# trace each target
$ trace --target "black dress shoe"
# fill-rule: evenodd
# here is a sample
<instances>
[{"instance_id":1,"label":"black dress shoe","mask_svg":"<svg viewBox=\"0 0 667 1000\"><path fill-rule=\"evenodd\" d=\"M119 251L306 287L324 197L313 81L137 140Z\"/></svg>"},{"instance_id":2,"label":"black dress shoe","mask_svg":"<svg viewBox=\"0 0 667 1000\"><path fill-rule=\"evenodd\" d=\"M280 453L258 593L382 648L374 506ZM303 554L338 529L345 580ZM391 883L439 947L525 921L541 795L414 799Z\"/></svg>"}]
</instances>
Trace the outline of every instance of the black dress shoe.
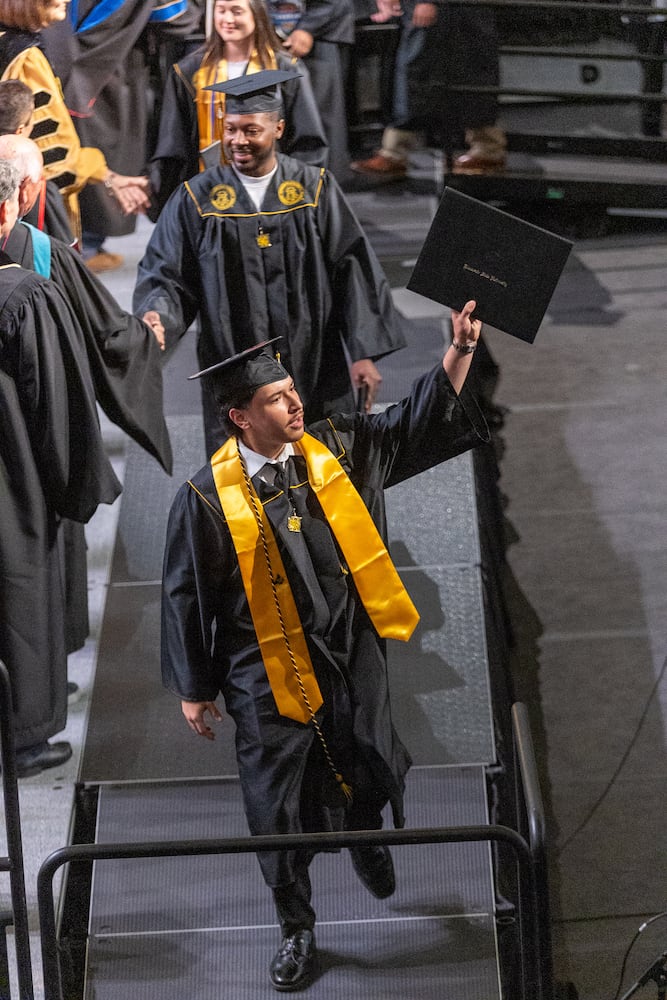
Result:
<instances>
[{"instance_id":1,"label":"black dress shoe","mask_svg":"<svg viewBox=\"0 0 667 1000\"><path fill-rule=\"evenodd\" d=\"M276 990L285 992L298 990L310 984L315 968L316 950L314 935L312 931L307 929L302 929L284 938L280 947L270 965L270 977L272 985Z\"/></svg>"},{"instance_id":2,"label":"black dress shoe","mask_svg":"<svg viewBox=\"0 0 667 1000\"><path fill-rule=\"evenodd\" d=\"M389 849L385 846L367 846L350 848L351 859L357 875L364 886L378 899L384 899L392 895L395 890L395 875L393 863Z\"/></svg>"},{"instance_id":3,"label":"black dress shoe","mask_svg":"<svg viewBox=\"0 0 667 1000\"><path fill-rule=\"evenodd\" d=\"M69 760L72 755L72 746L66 741L49 743L45 741L34 746L17 752L16 757L16 773L18 778L25 778L37 775L46 769L59 766Z\"/></svg>"}]
</instances>

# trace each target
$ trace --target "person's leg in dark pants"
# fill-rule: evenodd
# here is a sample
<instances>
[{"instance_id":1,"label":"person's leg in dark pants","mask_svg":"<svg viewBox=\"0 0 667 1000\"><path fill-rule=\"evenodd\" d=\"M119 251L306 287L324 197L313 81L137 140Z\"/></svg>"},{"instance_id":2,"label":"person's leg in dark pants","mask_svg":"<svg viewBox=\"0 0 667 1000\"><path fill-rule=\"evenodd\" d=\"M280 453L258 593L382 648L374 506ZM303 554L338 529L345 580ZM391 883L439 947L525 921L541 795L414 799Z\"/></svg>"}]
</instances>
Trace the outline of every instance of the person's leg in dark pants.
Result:
<instances>
[{"instance_id":1,"label":"person's leg in dark pants","mask_svg":"<svg viewBox=\"0 0 667 1000\"><path fill-rule=\"evenodd\" d=\"M381 829L383 824L382 813L386 797L378 792L377 785L371 773L362 761L355 763L354 786L354 797L346 817L346 828L351 831L356 830L372 830ZM356 873L362 883L376 898L383 899L392 895L395 890L395 875L391 854L386 846L370 845L350 848L350 855Z\"/></svg>"},{"instance_id":2,"label":"person's leg in dark pants","mask_svg":"<svg viewBox=\"0 0 667 1000\"><path fill-rule=\"evenodd\" d=\"M309 983L315 970L316 950L314 935L315 913L311 905L311 884L308 870L313 853L297 851L294 863L294 880L286 885L273 888L273 895L282 933L282 942L270 965L270 980L275 989L286 992L302 988Z\"/></svg>"}]
</instances>

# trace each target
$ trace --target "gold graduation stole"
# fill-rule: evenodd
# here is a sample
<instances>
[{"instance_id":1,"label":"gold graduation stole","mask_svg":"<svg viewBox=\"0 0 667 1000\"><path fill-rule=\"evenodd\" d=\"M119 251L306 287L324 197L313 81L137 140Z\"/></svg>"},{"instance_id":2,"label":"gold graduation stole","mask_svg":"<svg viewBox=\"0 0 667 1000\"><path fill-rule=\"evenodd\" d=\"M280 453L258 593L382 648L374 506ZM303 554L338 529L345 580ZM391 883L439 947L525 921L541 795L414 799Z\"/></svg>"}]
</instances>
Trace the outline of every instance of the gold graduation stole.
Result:
<instances>
[{"instance_id":1,"label":"gold graduation stole","mask_svg":"<svg viewBox=\"0 0 667 1000\"><path fill-rule=\"evenodd\" d=\"M362 499L341 465L328 448L307 432L294 447L306 457L309 482L316 495L331 529L343 553L363 604L380 637L408 641L419 620L419 615L402 582L380 535Z\"/></svg>"},{"instance_id":2,"label":"gold graduation stole","mask_svg":"<svg viewBox=\"0 0 667 1000\"><path fill-rule=\"evenodd\" d=\"M300 620L274 534L258 498L251 495L244 476L236 440L232 437L212 456L211 465L218 496L234 545L245 591L269 682L280 714L304 723L309 722L323 701L315 676ZM362 603L380 636L408 641L420 618L404 587L368 510L342 467L326 446L306 433L294 447L306 458L310 485L315 491L328 523L344 555ZM261 558L259 550L265 543L267 558Z\"/></svg>"}]
</instances>

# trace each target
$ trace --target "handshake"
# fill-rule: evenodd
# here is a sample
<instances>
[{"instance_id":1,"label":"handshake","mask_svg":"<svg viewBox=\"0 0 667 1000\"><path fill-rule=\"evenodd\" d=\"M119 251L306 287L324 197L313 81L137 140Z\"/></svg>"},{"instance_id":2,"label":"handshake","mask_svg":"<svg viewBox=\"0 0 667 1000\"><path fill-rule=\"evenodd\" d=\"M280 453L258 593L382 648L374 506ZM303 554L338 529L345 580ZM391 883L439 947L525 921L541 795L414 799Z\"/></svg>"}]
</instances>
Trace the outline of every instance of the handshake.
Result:
<instances>
[{"instance_id":1,"label":"handshake","mask_svg":"<svg viewBox=\"0 0 667 1000\"><path fill-rule=\"evenodd\" d=\"M118 174L111 170L108 170L103 182L110 196L115 199L124 214L145 214L150 206L151 202L151 190L149 178L145 176L130 176Z\"/></svg>"}]
</instances>

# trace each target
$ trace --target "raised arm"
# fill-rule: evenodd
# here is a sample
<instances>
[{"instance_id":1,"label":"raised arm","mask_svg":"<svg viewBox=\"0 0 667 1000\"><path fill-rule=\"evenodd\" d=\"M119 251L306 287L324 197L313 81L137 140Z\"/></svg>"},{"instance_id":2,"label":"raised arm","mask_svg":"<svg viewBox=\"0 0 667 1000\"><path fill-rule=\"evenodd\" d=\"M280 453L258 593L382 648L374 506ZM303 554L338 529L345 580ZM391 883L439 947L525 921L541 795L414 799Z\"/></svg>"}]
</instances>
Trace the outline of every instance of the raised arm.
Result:
<instances>
[{"instance_id":1,"label":"raised arm","mask_svg":"<svg viewBox=\"0 0 667 1000\"><path fill-rule=\"evenodd\" d=\"M443 359L443 367L456 393L460 393L466 380L481 331L481 321L472 317L477 303L473 300L469 300L461 312L452 311L452 317L453 335L452 342Z\"/></svg>"}]
</instances>

